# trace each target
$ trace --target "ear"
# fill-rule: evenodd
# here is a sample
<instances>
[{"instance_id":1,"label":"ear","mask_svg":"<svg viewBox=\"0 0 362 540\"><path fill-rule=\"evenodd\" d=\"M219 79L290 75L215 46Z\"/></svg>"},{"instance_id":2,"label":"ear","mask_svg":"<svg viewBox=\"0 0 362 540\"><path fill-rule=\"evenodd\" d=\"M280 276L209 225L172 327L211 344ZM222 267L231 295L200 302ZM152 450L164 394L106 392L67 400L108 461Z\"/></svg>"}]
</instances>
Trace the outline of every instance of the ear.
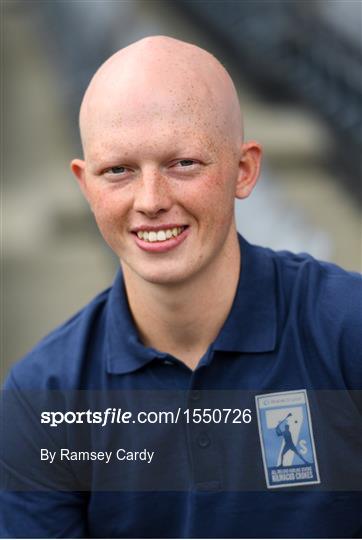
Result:
<instances>
[{"instance_id":1,"label":"ear","mask_svg":"<svg viewBox=\"0 0 362 540\"><path fill-rule=\"evenodd\" d=\"M83 194L88 201L87 190L85 175L85 161L80 159L75 159L71 161L70 166L72 172L76 178L80 188Z\"/></svg>"},{"instance_id":2,"label":"ear","mask_svg":"<svg viewBox=\"0 0 362 540\"><path fill-rule=\"evenodd\" d=\"M236 186L235 196L240 199L248 198L258 181L262 154L262 149L260 144L254 141L250 141L242 144L239 165L239 173Z\"/></svg>"}]
</instances>

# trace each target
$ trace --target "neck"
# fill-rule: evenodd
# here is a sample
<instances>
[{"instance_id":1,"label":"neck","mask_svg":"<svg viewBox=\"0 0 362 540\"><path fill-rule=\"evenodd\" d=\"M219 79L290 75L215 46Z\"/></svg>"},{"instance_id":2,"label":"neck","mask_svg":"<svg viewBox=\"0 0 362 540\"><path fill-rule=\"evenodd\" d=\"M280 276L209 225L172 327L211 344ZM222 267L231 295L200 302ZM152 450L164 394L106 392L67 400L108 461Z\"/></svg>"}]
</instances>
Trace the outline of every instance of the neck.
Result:
<instances>
[{"instance_id":1,"label":"neck","mask_svg":"<svg viewBox=\"0 0 362 540\"><path fill-rule=\"evenodd\" d=\"M199 360L217 336L230 311L236 291L240 272L240 251L236 232L235 236L212 265L190 279L178 284L156 284L147 282L132 272L123 264L123 270L129 306L142 341L145 345L170 354L181 360L192 369L196 366Z\"/></svg>"}]
</instances>

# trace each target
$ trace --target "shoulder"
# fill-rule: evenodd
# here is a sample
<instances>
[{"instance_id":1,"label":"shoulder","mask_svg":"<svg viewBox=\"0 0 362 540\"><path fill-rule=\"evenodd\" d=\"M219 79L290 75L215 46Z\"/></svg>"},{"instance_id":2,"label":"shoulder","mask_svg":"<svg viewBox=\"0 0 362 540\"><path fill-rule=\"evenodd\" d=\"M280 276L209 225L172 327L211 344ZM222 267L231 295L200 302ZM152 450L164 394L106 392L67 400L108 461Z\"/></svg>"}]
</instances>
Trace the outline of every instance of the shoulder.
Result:
<instances>
[{"instance_id":1,"label":"shoulder","mask_svg":"<svg viewBox=\"0 0 362 540\"><path fill-rule=\"evenodd\" d=\"M97 329L103 322L105 314L105 309L111 288L107 289L98 295L87 305L64 323L55 329L38 343L35 347L13 366L5 382L5 390L14 388L47 390L60 388L71 389L76 387L78 378L84 362L87 346Z\"/></svg>"},{"instance_id":2,"label":"shoulder","mask_svg":"<svg viewBox=\"0 0 362 540\"><path fill-rule=\"evenodd\" d=\"M276 285L282 290L285 295L289 295L296 291L303 290L304 296L306 292L312 297L327 302L333 299L334 305L337 299L341 304L351 308L351 303L361 306L362 299L359 294L362 290L362 275L357 272L347 271L333 263L322 261L316 259L308 253L300 253L296 254L288 251L275 251L269 248L256 246L252 246L254 253L261 263L265 260L274 267L276 280Z\"/></svg>"},{"instance_id":3,"label":"shoulder","mask_svg":"<svg viewBox=\"0 0 362 540\"><path fill-rule=\"evenodd\" d=\"M345 318L351 320L361 320L362 296L362 275L356 272L349 272L334 264L317 260L308 254L294 254L286 251L276 252L268 250L268 256L273 259L279 286L287 296L299 299L300 304L306 307L312 305L319 308L325 315L330 314L333 320L341 320Z\"/></svg>"},{"instance_id":4,"label":"shoulder","mask_svg":"<svg viewBox=\"0 0 362 540\"><path fill-rule=\"evenodd\" d=\"M360 273L347 271L334 264L317 260L307 254L300 254L296 255L288 252L274 252L270 250L265 250L264 255L272 259L275 271L277 298L280 313L279 319L284 330L291 327L297 328L299 337L307 350L311 351L320 358L324 358L330 366L337 362L351 388L359 387L362 383L362 277Z\"/></svg>"}]
</instances>

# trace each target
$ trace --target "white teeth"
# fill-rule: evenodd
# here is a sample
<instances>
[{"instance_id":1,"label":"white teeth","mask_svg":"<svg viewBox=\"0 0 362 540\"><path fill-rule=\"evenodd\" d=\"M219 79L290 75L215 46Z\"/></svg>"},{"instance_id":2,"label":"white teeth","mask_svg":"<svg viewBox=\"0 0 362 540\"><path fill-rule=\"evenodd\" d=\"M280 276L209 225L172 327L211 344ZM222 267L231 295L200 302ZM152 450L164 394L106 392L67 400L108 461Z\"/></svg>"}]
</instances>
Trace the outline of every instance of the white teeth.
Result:
<instances>
[{"instance_id":1,"label":"white teeth","mask_svg":"<svg viewBox=\"0 0 362 540\"><path fill-rule=\"evenodd\" d=\"M166 235L165 231L161 231L163 230L157 232L157 241L162 241L166 240Z\"/></svg>"},{"instance_id":2,"label":"white teeth","mask_svg":"<svg viewBox=\"0 0 362 540\"><path fill-rule=\"evenodd\" d=\"M149 242L153 242L157 241L157 233L155 231L151 231L150 233L149 231L148 238Z\"/></svg>"},{"instance_id":3,"label":"white teeth","mask_svg":"<svg viewBox=\"0 0 362 540\"><path fill-rule=\"evenodd\" d=\"M149 242L162 242L169 239L173 237L177 237L184 229L184 227L175 227L170 229L155 231L138 231L137 234L138 238L142 239Z\"/></svg>"}]
</instances>

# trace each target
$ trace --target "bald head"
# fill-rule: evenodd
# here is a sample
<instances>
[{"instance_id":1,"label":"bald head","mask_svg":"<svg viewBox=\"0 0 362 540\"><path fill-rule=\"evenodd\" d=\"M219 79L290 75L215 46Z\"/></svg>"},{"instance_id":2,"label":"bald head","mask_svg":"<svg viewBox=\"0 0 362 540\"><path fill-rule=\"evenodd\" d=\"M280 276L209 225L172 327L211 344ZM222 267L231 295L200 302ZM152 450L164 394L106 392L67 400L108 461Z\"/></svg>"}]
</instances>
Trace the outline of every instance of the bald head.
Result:
<instances>
[{"instance_id":1,"label":"bald head","mask_svg":"<svg viewBox=\"0 0 362 540\"><path fill-rule=\"evenodd\" d=\"M151 120L166 115L170 120L170 128L178 130L178 119L196 124L211 132L217 132L220 136L240 145L242 138L242 122L238 98L232 81L226 70L214 56L197 46L164 36L151 36L143 39L117 52L106 61L95 74L84 96L80 112L80 131L85 154L100 130L111 130L115 127L144 125Z\"/></svg>"},{"instance_id":2,"label":"bald head","mask_svg":"<svg viewBox=\"0 0 362 540\"><path fill-rule=\"evenodd\" d=\"M85 159L72 159L71 168L94 214L98 225L105 239L121 260L126 282L132 282L136 290L140 283L167 285L183 284L194 278L199 289L201 274L207 285L205 290L211 290L209 278L223 271L229 276L230 266L238 269L240 256L234 214L235 198L244 199L251 193L258 177L261 149L256 141L243 142L240 108L232 80L221 64L209 53L195 46L171 38L159 36L146 38L119 51L106 61L95 74L85 94L80 113L80 123ZM156 237L156 243L146 245L156 227L165 229L165 240Z\"/></svg>"}]
</instances>

